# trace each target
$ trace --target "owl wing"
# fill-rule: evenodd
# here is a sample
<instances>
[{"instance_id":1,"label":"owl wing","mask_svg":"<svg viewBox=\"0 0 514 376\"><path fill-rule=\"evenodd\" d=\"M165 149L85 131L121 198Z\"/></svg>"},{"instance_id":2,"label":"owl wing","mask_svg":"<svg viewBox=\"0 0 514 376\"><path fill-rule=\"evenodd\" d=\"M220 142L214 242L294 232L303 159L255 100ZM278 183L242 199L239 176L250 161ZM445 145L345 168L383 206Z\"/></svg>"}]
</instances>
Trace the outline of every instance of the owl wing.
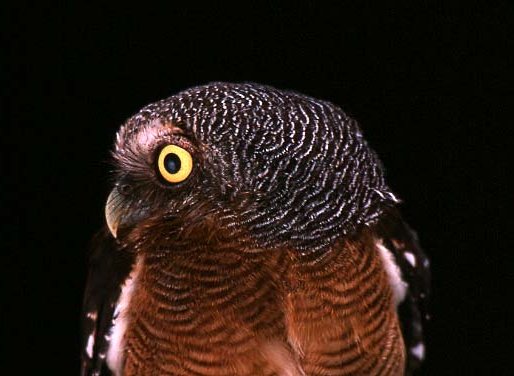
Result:
<instances>
[{"instance_id":1,"label":"owl wing","mask_svg":"<svg viewBox=\"0 0 514 376\"><path fill-rule=\"evenodd\" d=\"M109 333L112 323L115 306L120 295L122 285L130 272L133 261L132 254L123 250L116 242L107 229L103 229L94 238L89 263L89 272L86 284L82 313L81 376L98 375L111 375L106 365L105 360L109 344Z\"/></svg>"},{"instance_id":2,"label":"owl wing","mask_svg":"<svg viewBox=\"0 0 514 376\"><path fill-rule=\"evenodd\" d=\"M427 303L430 286L430 264L428 258L420 247L417 234L406 224L398 213L394 213L381 227L381 236L384 246L391 251L401 271L402 277L408 286L404 300L397 306L407 353L406 374L410 374L419 367L424 358L425 352L423 337L423 327L429 318Z\"/></svg>"}]
</instances>

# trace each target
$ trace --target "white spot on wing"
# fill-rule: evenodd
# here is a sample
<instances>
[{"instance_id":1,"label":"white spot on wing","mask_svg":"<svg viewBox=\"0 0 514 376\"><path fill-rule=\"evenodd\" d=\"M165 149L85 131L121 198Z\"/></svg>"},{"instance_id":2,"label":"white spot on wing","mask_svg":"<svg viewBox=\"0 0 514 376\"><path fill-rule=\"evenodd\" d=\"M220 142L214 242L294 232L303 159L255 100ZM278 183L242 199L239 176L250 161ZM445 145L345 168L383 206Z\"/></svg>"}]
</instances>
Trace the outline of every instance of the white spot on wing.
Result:
<instances>
[{"instance_id":1,"label":"white spot on wing","mask_svg":"<svg viewBox=\"0 0 514 376\"><path fill-rule=\"evenodd\" d=\"M415 346L411 348L411 354L420 360L423 360L425 355L425 349L424 344L420 342Z\"/></svg>"},{"instance_id":2,"label":"white spot on wing","mask_svg":"<svg viewBox=\"0 0 514 376\"><path fill-rule=\"evenodd\" d=\"M377 242L376 245L378 249L382 259L385 270L389 278L390 283L393 291L393 296L395 304L397 305L404 300L407 288L407 285L402 279L400 268L398 266L395 262L394 257L390 251L386 247L381 244L381 242Z\"/></svg>"},{"instance_id":3,"label":"white spot on wing","mask_svg":"<svg viewBox=\"0 0 514 376\"><path fill-rule=\"evenodd\" d=\"M86 352L89 358L92 359L93 355L94 338L94 334L90 334L92 335L89 335L86 348Z\"/></svg>"},{"instance_id":4,"label":"white spot on wing","mask_svg":"<svg viewBox=\"0 0 514 376\"><path fill-rule=\"evenodd\" d=\"M404 252L404 256L410 264L414 267L416 267L416 258L414 254L410 252Z\"/></svg>"},{"instance_id":5,"label":"white spot on wing","mask_svg":"<svg viewBox=\"0 0 514 376\"><path fill-rule=\"evenodd\" d=\"M124 336L127 325L127 312L134 288L141 266L141 259L138 259L133 269L122 287L119 299L115 309L115 315L113 319L113 326L109 334L111 339L106 357L108 366L115 375L121 375L124 356L123 347L124 349Z\"/></svg>"}]
</instances>

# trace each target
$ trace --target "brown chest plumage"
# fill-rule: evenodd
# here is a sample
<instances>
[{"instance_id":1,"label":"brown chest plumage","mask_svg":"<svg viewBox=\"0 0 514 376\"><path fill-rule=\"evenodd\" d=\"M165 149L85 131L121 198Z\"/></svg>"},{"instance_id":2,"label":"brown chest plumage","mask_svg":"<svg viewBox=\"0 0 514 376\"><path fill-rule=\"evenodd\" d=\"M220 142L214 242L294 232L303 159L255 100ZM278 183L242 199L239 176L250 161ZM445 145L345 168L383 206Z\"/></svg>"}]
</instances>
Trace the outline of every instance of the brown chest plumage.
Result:
<instances>
[{"instance_id":1,"label":"brown chest plumage","mask_svg":"<svg viewBox=\"0 0 514 376\"><path fill-rule=\"evenodd\" d=\"M324 260L313 265L295 264L291 270L289 279L298 281L298 288L287 295L286 319L289 340L301 358L302 367L307 375L402 375L404 367L404 347L396 311L392 301L392 293L388 278L372 239L357 243L346 243L339 252L330 253Z\"/></svg>"},{"instance_id":2,"label":"brown chest plumage","mask_svg":"<svg viewBox=\"0 0 514 376\"><path fill-rule=\"evenodd\" d=\"M140 268L127 317L125 340L126 355L124 369L125 375L402 375L404 365L404 347L387 277L371 236L364 241L344 243L334 248L323 260L310 265L298 259L295 252L285 251L246 253L230 249L200 252L193 254L145 254L140 257Z\"/></svg>"}]
</instances>

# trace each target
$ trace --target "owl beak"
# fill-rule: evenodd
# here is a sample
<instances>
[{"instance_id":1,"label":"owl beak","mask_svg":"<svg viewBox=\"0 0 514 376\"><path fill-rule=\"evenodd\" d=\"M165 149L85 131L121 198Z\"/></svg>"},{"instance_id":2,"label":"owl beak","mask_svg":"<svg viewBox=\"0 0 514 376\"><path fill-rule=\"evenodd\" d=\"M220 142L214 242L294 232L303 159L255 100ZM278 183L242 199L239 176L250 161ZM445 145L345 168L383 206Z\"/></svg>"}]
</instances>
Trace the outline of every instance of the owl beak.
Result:
<instances>
[{"instance_id":1,"label":"owl beak","mask_svg":"<svg viewBox=\"0 0 514 376\"><path fill-rule=\"evenodd\" d=\"M107 225L110 231L114 238L117 238L117 233L119 226L123 219L127 214L127 207L124 196L120 194L117 188L114 188L109 195L105 207L105 216Z\"/></svg>"}]
</instances>

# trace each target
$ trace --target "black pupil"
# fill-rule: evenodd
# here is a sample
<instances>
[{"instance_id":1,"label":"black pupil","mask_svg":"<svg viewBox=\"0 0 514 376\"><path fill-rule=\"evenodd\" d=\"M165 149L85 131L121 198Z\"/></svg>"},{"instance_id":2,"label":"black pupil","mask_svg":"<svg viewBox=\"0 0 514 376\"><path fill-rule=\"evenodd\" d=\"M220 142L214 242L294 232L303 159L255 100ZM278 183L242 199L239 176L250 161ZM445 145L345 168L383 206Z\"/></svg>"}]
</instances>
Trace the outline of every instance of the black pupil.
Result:
<instances>
[{"instance_id":1,"label":"black pupil","mask_svg":"<svg viewBox=\"0 0 514 376\"><path fill-rule=\"evenodd\" d=\"M164 159L164 166L167 171L171 174L175 174L179 171L181 167L181 163L180 159L176 154L172 153L169 153Z\"/></svg>"}]
</instances>

